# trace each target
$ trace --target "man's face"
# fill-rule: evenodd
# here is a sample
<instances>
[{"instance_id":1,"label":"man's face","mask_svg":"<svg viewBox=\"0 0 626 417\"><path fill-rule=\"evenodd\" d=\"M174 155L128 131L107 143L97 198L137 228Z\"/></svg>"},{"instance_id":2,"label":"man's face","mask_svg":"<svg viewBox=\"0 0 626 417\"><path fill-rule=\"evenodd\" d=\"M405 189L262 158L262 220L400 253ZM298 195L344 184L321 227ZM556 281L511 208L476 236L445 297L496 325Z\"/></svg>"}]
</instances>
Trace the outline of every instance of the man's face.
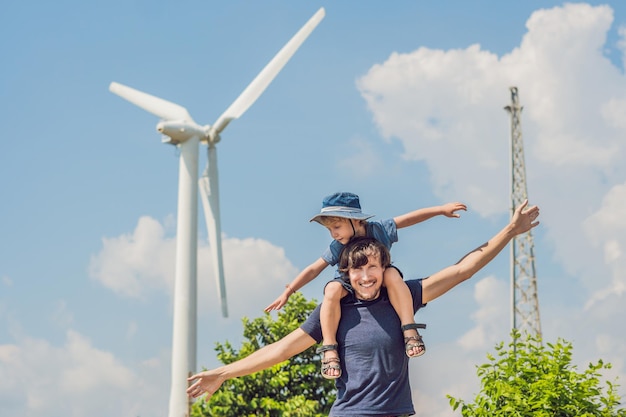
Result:
<instances>
[{"instance_id":1,"label":"man's face","mask_svg":"<svg viewBox=\"0 0 626 417\"><path fill-rule=\"evenodd\" d=\"M376 255L368 255L368 263L356 268L350 268L348 272L350 282L355 292L356 297L361 300L371 300L375 299L379 296L381 287L383 282L383 278L384 268L381 266L380 257L377 253Z\"/></svg>"}]
</instances>

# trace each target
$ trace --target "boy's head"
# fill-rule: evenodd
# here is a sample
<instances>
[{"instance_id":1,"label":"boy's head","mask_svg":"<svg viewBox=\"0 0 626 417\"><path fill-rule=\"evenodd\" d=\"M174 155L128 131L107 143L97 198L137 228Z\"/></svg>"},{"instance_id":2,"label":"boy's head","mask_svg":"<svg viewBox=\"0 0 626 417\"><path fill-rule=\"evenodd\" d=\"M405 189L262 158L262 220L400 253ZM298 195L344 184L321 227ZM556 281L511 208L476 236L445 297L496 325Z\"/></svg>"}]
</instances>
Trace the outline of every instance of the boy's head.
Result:
<instances>
[{"instance_id":1,"label":"boy's head","mask_svg":"<svg viewBox=\"0 0 626 417\"><path fill-rule=\"evenodd\" d=\"M359 220L366 220L374 216L372 215L362 213L358 195L347 192L338 192L325 197L322 204L322 208L319 214L310 219L310 221L315 221L327 227L327 220L334 221L326 218L339 218Z\"/></svg>"},{"instance_id":2,"label":"boy's head","mask_svg":"<svg viewBox=\"0 0 626 417\"><path fill-rule=\"evenodd\" d=\"M356 236L364 235L366 231L365 224L365 220L374 216L362 213L359 201L359 197L355 194L347 192L339 192L325 197L323 201L320 213L313 217L310 221L315 221L326 227L329 231L332 238L344 245Z\"/></svg>"}]
</instances>

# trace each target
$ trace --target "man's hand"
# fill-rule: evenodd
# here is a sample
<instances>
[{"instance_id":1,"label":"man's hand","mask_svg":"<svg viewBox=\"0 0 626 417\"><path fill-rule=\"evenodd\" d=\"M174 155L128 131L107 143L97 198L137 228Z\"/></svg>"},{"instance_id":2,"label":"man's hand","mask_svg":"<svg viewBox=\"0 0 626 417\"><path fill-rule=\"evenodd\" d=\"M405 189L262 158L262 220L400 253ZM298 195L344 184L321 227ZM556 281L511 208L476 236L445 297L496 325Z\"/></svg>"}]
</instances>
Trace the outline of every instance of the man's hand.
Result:
<instances>
[{"instance_id":1,"label":"man's hand","mask_svg":"<svg viewBox=\"0 0 626 417\"><path fill-rule=\"evenodd\" d=\"M540 223L536 220L540 214L538 206L533 206L526 208L528 204L528 200L526 200L516 208L511 220L510 225L515 235L518 235L526 232L535 227Z\"/></svg>"},{"instance_id":2,"label":"man's hand","mask_svg":"<svg viewBox=\"0 0 626 417\"><path fill-rule=\"evenodd\" d=\"M188 396L192 398L197 398L207 392L207 400L219 389L225 380L225 379L218 374L215 369L210 371L206 371L193 375L188 378L188 382L196 381L186 390Z\"/></svg>"}]
</instances>

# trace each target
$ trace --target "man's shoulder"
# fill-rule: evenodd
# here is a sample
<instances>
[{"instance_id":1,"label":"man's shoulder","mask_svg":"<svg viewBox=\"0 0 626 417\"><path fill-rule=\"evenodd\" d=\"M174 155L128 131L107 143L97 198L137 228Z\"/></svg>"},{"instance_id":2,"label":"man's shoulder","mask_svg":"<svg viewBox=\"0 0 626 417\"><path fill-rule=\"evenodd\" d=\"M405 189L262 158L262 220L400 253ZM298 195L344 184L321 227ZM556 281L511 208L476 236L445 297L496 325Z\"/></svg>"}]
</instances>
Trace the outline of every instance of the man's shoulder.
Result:
<instances>
[{"instance_id":1,"label":"man's shoulder","mask_svg":"<svg viewBox=\"0 0 626 417\"><path fill-rule=\"evenodd\" d=\"M422 286L422 278L413 278L411 279L406 279L404 280L407 286L409 286L409 288L421 288Z\"/></svg>"}]
</instances>

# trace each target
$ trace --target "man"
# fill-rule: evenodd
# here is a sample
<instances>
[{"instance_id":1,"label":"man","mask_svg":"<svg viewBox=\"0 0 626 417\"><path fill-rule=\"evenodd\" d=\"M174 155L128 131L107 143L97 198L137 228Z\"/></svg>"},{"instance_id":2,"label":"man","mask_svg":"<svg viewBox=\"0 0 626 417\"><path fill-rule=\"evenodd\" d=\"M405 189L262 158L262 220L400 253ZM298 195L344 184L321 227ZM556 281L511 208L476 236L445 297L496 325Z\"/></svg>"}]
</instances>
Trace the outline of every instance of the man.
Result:
<instances>
[{"instance_id":1,"label":"man","mask_svg":"<svg viewBox=\"0 0 626 417\"><path fill-rule=\"evenodd\" d=\"M349 279L355 297L347 297L342 303L342 316L337 335L341 357L346 358L342 363L342 375L337 381L337 397L329 416L397 416L414 414L411 398L408 371L408 359L404 353L404 342L398 319L382 286L383 274L399 274L398 270L390 265L390 256L385 247L372 239L365 238L349 243L342 253L339 266ZM468 279L487 264L516 236L526 232L538 225L539 208L535 206L528 208L526 200L515 211L510 223L487 242L465 256L458 262L424 279L406 281L411 291L415 311L442 295L455 286ZM190 376L189 381L195 381L187 390L189 397L197 397L206 393L208 398L228 379L246 375L265 369L288 359L321 341L321 330L318 306L302 326L275 343L266 346L245 358L227 365Z\"/></svg>"}]
</instances>

